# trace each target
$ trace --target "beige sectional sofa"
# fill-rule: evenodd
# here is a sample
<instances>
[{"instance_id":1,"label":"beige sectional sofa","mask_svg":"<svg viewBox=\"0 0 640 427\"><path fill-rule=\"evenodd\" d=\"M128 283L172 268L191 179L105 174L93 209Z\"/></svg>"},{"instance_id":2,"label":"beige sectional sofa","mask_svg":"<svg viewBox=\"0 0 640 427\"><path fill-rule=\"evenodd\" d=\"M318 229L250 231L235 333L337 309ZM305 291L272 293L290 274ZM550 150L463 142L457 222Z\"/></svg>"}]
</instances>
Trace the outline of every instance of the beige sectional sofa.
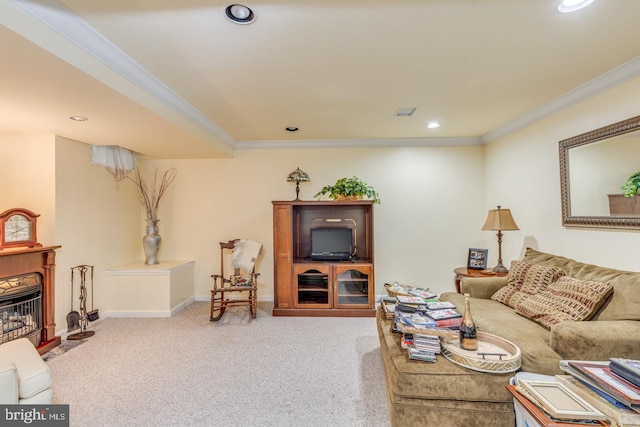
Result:
<instances>
[{"instance_id":1,"label":"beige sectional sofa","mask_svg":"<svg viewBox=\"0 0 640 427\"><path fill-rule=\"evenodd\" d=\"M506 338L520 347L522 354L522 371L553 375L561 373L559 362L563 359L606 360L611 357L640 359L640 273L622 271L583 263L567 258L527 248L524 257L514 269L513 264L508 277L466 278L461 283L462 293L470 293L472 314L479 330ZM379 315L377 322L387 383L391 419L393 426L408 426L426 423L443 426L474 425L514 425L512 400L504 386L512 375L477 372L452 364L439 355L436 363L410 361L400 346L400 336L390 331L390 321ZM527 290L512 272L518 270L538 279L550 279L549 283L536 283ZM440 299L454 303L460 312L464 306L464 296L456 293L443 293ZM587 290L584 298L575 296L577 286ZM576 315L586 316L588 320L579 321L569 320ZM515 285L520 285L519 292L512 292L506 287ZM566 294L579 301L575 304L566 301ZM583 313L581 304L589 307L593 313Z\"/></svg>"},{"instance_id":2,"label":"beige sectional sofa","mask_svg":"<svg viewBox=\"0 0 640 427\"><path fill-rule=\"evenodd\" d=\"M0 345L0 404L48 404L52 403L53 393L51 389L52 378L49 366L45 363L30 340L26 338L19 338Z\"/></svg>"}]
</instances>

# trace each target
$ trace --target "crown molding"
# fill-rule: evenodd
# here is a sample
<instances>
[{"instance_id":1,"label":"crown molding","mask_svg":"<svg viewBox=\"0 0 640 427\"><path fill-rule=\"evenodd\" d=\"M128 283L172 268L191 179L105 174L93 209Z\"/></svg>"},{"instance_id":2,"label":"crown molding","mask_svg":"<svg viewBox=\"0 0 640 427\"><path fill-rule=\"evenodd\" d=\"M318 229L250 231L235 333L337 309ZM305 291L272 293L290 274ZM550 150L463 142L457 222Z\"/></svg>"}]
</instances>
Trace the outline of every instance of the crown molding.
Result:
<instances>
[{"instance_id":1,"label":"crown molding","mask_svg":"<svg viewBox=\"0 0 640 427\"><path fill-rule=\"evenodd\" d=\"M631 60L583 84L553 100L487 133L481 137L483 144L487 144L492 141L499 139L544 119L550 116L613 88L614 87L640 76L640 55Z\"/></svg>"},{"instance_id":2,"label":"crown molding","mask_svg":"<svg viewBox=\"0 0 640 427\"><path fill-rule=\"evenodd\" d=\"M9 0L0 4L0 22L7 27L68 63L73 65L132 100L148 108L188 131L198 134L228 154L232 153L236 143L235 139L227 133L209 118L166 85L98 32L86 22L57 0L30 1L26 0ZM202 135L203 130L208 136Z\"/></svg>"},{"instance_id":3,"label":"crown molding","mask_svg":"<svg viewBox=\"0 0 640 427\"><path fill-rule=\"evenodd\" d=\"M251 149L270 149L277 148L281 149L298 148L381 148L414 147L441 147L464 146L478 146L482 145L482 141L480 137L446 137L444 138L394 138L372 139L338 139L316 140L285 140L243 141L239 141L236 146L236 150Z\"/></svg>"}]
</instances>

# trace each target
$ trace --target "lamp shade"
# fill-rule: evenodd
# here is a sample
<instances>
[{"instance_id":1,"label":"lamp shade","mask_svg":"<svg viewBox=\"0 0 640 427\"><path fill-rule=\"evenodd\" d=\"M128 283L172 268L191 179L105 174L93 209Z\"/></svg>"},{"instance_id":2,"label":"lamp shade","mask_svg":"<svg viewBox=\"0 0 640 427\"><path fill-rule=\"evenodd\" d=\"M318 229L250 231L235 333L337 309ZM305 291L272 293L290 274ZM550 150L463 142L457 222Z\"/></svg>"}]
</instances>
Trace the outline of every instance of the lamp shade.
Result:
<instances>
[{"instance_id":1,"label":"lamp shade","mask_svg":"<svg viewBox=\"0 0 640 427\"><path fill-rule=\"evenodd\" d=\"M508 230L519 230L519 229L514 220L509 209L502 209L499 205L496 209L489 210L488 216L482 229L483 230L503 231Z\"/></svg>"},{"instance_id":2,"label":"lamp shade","mask_svg":"<svg viewBox=\"0 0 640 427\"><path fill-rule=\"evenodd\" d=\"M306 182L310 181L310 179L309 175L298 167L295 171L291 172L287 177L287 182Z\"/></svg>"}]
</instances>

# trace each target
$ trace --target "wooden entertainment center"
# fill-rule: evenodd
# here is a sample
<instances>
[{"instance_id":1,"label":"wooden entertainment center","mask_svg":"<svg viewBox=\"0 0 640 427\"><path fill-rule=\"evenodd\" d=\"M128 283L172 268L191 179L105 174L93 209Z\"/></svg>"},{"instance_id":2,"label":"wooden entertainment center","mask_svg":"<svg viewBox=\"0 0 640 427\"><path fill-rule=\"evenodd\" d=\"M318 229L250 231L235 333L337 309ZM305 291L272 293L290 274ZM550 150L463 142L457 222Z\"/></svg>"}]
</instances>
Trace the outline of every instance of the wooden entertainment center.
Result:
<instances>
[{"instance_id":1,"label":"wooden entertainment center","mask_svg":"<svg viewBox=\"0 0 640 427\"><path fill-rule=\"evenodd\" d=\"M273 201L274 241L274 316L332 316L371 317L375 316L374 304L373 223L373 201L277 201ZM312 228L348 228L352 230L353 256L348 260L317 260L311 258L311 232Z\"/></svg>"}]
</instances>

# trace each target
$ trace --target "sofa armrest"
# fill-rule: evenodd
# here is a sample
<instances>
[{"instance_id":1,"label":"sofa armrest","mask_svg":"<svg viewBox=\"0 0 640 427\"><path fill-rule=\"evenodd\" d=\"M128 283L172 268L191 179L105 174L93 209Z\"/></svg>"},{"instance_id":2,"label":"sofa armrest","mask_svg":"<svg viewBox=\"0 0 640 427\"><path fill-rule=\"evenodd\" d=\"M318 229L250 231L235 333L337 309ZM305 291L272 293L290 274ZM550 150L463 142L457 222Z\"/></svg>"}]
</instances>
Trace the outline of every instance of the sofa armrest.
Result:
<instances>
[{"instance_id":1,"label":"sofa armrest","mask_svg":"<svg viewBox=\"0 0 640 427\"><path fill-rule=\"evenodd\" d=\"M469 293L472 298L488 299L499 289L506 285L507 281L507 276L503 277L466 277L461 280L461 294Z\"/></svg>"},{"instance_id":2,"label":"sofa armrest","mask_svg":"<svg viewBox=\"0 0 640 427\"><path fill-rule=\"evenodd\" d=\"M0 362L0 404L17 404L19 399L18 384L18 377L16 365L12 362Z\"/></svg>"},{"instance_id":3,"label":"sofa armrest","mask_svg":"<svg viewBox=\"0 0 640 427\"><path fill-rule=\"evenodd\" d=\"M582 360L605 361L612 357L635 359L640 359L640 321L624 320L614 321L565 321L551 327L550 347L566 360Z\"/></svg>"}]
</instances>

